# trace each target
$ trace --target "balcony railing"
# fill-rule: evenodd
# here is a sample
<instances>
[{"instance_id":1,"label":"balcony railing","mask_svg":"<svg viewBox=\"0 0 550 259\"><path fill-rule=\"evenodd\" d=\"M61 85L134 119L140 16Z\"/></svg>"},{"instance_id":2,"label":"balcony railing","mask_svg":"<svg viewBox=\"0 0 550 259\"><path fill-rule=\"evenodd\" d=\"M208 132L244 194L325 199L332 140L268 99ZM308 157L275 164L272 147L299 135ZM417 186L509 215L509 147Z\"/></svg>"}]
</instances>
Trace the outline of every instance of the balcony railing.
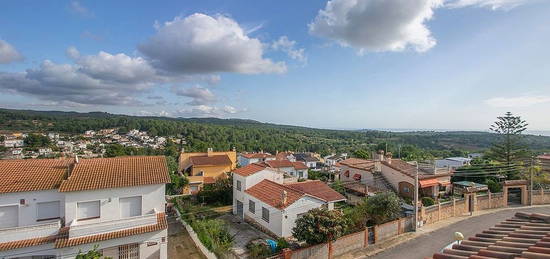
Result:
<instances>
[{"instance_id":1,"label":"balcony railing","mask_svg":"<svg viewBox=\"0 0 550 259\"><path fill-rule=\"evenodd\" d=\"M0 229L0 243L7 242L23 240L41 237L46 237L50 236L57 235L61 226L61 220L57 220L54 222L36 225L25 226L9 228Z\"/></svg>"},{"instance_id":2,"label":"balcony railing","mask_svg":"<svg viewBox=\"0 0 550 259\"><path fill-rule=\"evenodd\" d=\"M69 238L72 238L86 236L99 234L112 232L144 226L157 224L157 218L156 213L145 215L120 219L87 224L81 224L77 221L73 221L70 227L69 234Z\"/></svg>"}]
</instances>

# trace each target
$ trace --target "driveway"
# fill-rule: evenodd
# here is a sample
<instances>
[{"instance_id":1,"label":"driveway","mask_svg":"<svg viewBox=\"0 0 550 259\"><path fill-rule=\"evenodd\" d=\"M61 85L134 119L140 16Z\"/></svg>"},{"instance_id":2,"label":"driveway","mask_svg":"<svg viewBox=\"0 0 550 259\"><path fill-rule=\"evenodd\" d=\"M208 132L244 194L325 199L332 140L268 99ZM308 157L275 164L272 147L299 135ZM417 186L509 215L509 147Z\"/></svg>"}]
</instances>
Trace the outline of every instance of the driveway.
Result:
<instances>
[{"instance_id":1,"label":"driveway","mask_svg":"<svg viewBox=\"0 0 550 259\"><path fill-rule=\"evenodd\" d=\"M539 213L550 214L550 207L526 208L520 208L500 211L493 213L472 217L423 235L396 246L369 258L384 259L418 258L419 259L432 256L436 252L447 246L449 243L454 242L453 233L457 231L463 233L466 238L474 235L493 226L501 221L512 217L515 213L520 211L530 213ZM362 257L360 252L353 254L357 259Z\"/></svg>"},{"instance_id":2,"label":"driveway","mask_svg":"<svg viewBox=\"0 0 550 259\"><path fill-rule=\"evenodd\" d=\"M196 246L181 222L177 221L175 215L169 215L168 218L168 258L173 259L207 259Z\"/></svg>"},{"instance_id":3,"label":"driveway","mask_svg":"<svg viewBox=\"0 0 550 259\"><path fill-rule=\"evenodd\" d=\"M247 251L246 246L251 240L260 239L273 239L273 238L262 232L258 230L242 220L235 216L231 214L225 214L217 218L226 221L231 235L234 236L234 242L232 248L236 255L243 256Z\"/></svg>"}]
</instances>

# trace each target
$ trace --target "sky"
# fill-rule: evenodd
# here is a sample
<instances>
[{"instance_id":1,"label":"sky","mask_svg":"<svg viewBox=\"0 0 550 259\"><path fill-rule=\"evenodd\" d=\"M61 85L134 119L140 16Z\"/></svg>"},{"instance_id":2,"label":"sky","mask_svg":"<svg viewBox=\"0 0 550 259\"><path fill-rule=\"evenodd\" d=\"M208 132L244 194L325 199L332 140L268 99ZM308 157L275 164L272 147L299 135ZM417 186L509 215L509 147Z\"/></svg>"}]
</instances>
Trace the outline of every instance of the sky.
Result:
<instances>
[{"instance_id":1,"label":"sky","mask_svg":"<svg viewBox=\"0 0 550 259\"><path fill-rule=\"evenodd\" d=\"M119 114L152 116L241 118L273 123L337 129L381 128L486 130L497 116L509 111L528 121L530 130L550 130L550 0L409 0L207 1L6 1L0 3L0 108L77 111L102 111Z\"/></svg>"}]
</instances>

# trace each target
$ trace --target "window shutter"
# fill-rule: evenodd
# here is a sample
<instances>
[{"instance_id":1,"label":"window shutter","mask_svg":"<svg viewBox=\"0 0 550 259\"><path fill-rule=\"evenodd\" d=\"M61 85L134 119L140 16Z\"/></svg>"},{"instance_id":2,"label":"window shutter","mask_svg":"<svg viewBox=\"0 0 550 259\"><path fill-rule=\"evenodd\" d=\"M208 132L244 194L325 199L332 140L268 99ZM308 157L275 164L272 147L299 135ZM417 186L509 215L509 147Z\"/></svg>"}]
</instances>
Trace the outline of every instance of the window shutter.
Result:
<instances>
[{"instance_id":1,"label":"window shutter","mask_svg":"<svg viewBox=\"0 0 550 259\"><path fill-rule=\"evenodd\" d=\"M42 220L58 218L60 217L60 201L54 201L50 202L47 202L37 203L37 220Z\"/></svg>"},{"instance_id":2,"label":"window shutter","mask_svg":"<svg viewBox=\"0 0 550 259\"><path fill-rule=\"evenodd\" d=\"M89 202L78 202L77 205L77 218L78 220L85 219L96 218L100 217L100 201L91 201Z\"/></svg>"},{"instance_id":3,"label":"window shutter","mask_svg":"<svg viewBox=\"0 0 550 259\"><path fill-rule=\"evenodd\" d=\"M18 206L0 206L0 228L17 227L18 225Z\"/></svg>"},{"instance_id":4,"label":"window shutter","mask_svg":"<svg viewBox=\"0 0 550 259\"><path fill-rule=\"evenodd\" d=\"M134 196L136 197L132 197L120 198L119 200L120 212L121 218L124 218L138 216L142 215L142 197L140 196Z\"/></svg>"}]
</instances>

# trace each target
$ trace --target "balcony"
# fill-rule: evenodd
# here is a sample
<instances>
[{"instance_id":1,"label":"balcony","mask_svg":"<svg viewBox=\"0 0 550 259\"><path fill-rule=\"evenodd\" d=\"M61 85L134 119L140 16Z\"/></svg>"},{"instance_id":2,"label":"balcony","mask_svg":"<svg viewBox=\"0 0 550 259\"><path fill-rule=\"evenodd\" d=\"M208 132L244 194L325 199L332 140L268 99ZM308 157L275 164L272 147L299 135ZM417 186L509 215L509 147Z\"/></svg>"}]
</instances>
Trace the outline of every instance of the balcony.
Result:
<instances>
[{"instance_id":1,"label":"balcony","mask_svg":"<svg viewBox=\"0 0 550 259\"><path fill-rule=\"evenodd\" d=\"M57 235L61 226L61 220L57 220L54 222L36 225L8 228L0 229L0 243L15 241L23 240L41 237L46 237L50 236Z\"/></svg>"},{"instance_id":2,"label":"balcony","mask_svg":"<svg viewBox=\"0 0 550 259\"><path fill-rule=\"evenodd\" d=\"M95 223L85 224L81 224L77 221L73 221L70 227L69 234L69 238L73 238L92 235L101 234L110 232L114 232L123 230L157 224L157 217L156 213L144 215L115 220L105 221Z\"/></svg>"}]
</instances>

